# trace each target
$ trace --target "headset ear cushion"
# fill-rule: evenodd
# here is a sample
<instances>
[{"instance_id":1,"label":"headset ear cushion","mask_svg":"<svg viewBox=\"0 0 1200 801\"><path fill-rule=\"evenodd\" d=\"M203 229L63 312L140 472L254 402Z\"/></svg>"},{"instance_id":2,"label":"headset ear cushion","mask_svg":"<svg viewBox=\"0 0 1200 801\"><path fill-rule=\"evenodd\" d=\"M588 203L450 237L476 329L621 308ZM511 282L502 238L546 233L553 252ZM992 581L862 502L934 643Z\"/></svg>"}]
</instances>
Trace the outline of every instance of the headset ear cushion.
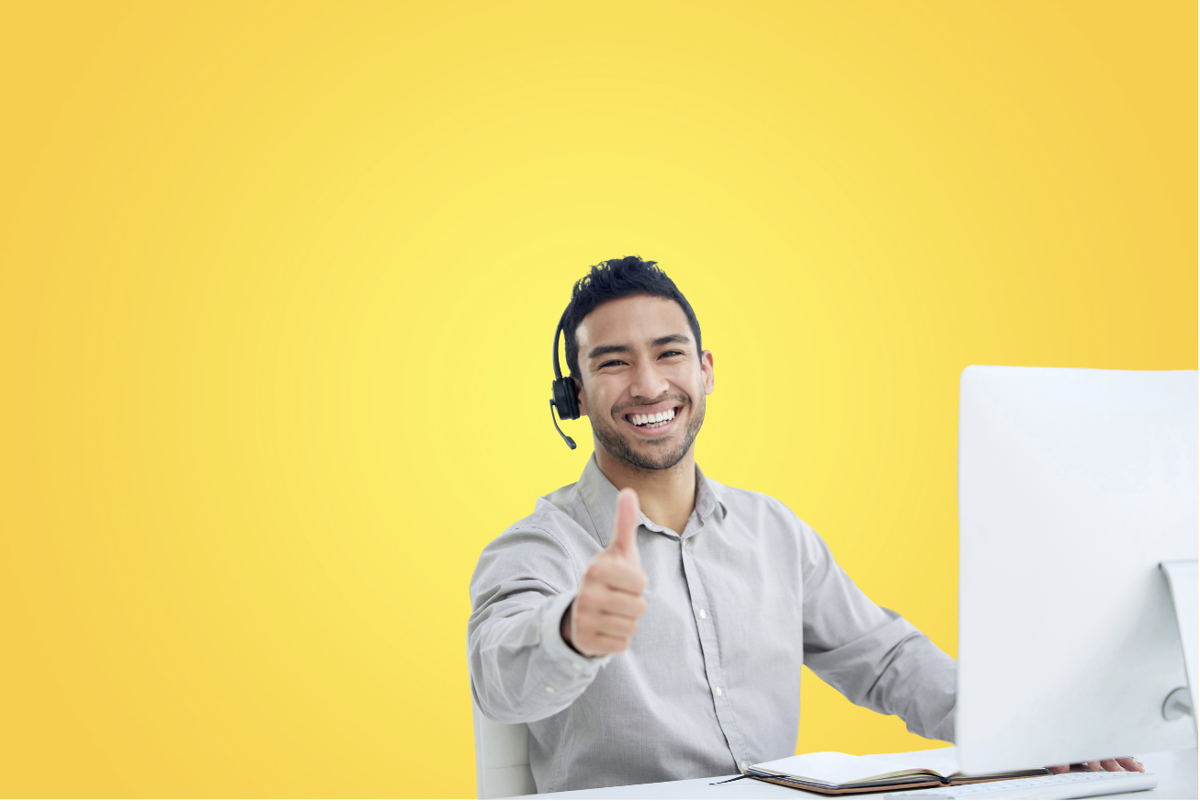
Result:
<instances>
[{"instance_id":1,"label":"headset ear cushion","mask_svg":"<svg viewBox=\"0 0 1200 801\"><path fill-rule=\"evenodd\" d=\"M555 406L561 419L576 419L580 417L576 387L573 379L568 376L560 380L552 381Z\"/></svg>"},{"instance_id":2,"label":"headset ear cushion","mask_svg":"<svg viewBox=\"0 0 1200 801\"><path fill-rule=\"evenodd\" d=\"M557 412L558 416L562 419L566 419L566 402L560 380L556 379L552 381L552 402Z\"/></svg>"},{"instance_id":3,"label":"headset ear cushion","mask_svg":"<svg viewBox=\"0 0 1200 801\"><path fill-rule=\"evenodd\" d=\"M571 419L578 419L581 415L578 396L578 389L575 380L569 376L563 379L564 387L566 390L569 401Z\"/></svg>"}]
</instances>

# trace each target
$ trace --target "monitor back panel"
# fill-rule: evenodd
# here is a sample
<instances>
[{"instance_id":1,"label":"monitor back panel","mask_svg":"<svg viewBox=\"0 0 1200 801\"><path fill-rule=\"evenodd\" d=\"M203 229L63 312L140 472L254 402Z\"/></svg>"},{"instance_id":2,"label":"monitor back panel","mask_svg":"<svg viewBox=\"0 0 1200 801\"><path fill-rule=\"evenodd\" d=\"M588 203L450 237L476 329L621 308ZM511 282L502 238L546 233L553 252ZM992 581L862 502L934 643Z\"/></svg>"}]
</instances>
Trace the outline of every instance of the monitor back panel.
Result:
<instances>
[{"instance_id":1,"label":"monitor back panel","mask_svg":"<svg viewBox=\"0 0 1200 801\"><path fill-rule=\"evenodd\" d=\"M958 704L955 736L965 772L984 772L1189 747L1197 744L1192 718L1165 721L1160 710L1168 693L1187 683L1172 602L1158 563L1170 559L1198 558L1197 373L970 366L961 376L958 469L960 547Z\"/></svg>"}]
</instances>

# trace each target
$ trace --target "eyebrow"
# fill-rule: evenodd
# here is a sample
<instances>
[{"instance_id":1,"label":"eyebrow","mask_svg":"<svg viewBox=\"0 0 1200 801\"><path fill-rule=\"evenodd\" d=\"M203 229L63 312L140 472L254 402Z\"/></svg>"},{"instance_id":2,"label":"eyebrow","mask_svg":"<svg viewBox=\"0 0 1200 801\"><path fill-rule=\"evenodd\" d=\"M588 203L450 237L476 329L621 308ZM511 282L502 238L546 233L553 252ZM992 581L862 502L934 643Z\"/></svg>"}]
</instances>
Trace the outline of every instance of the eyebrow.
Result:
<instances>
[{"instance_id":1,"label":"eyebrow","mask_svg":"<svg viewBox=\"0 0 1200 801\"><path fill-rule=\"evenodd\" d=\"M613 353L629 353L633 349L628 345L602 345L590 350L587 357L589 360ZM688 336L681 334L670 334L655 339L650 342L650 347L659 347L672 343L678 343L687 344L691 341Z\"/></svg>"}]
</instances>

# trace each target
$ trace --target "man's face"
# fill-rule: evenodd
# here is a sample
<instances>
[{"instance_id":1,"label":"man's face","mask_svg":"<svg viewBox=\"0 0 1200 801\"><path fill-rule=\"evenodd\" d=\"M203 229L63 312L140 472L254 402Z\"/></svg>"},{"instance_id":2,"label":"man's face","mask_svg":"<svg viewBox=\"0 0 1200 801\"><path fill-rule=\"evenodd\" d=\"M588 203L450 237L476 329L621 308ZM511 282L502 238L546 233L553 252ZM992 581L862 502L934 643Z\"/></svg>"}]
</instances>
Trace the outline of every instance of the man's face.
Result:
<instances>
[{"instance_id":1,"label":"man's face","mask_svg":"<svg viewBox=\"0 0 1200 801\"><path fill-rule=\"evenodd\" d=\"M603 303L586 316L577 328L578 360L583 379L580 410L590 418L597 441L607 452L634 467L647 470L659 470L673 467L688 453L703 422L706 396L714 390L712 354L706 351L698 355L693 334L681 306L672 300L643 295L637 295Z\"/></svg>"}]
</instances>

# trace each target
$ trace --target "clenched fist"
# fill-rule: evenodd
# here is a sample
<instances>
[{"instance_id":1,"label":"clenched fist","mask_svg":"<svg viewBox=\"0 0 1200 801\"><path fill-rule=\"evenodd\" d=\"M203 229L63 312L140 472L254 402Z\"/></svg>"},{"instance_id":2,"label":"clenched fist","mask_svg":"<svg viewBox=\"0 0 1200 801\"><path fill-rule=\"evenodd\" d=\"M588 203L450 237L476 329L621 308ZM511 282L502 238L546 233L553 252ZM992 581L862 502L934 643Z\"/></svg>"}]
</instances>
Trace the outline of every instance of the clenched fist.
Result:
<instances>
[{"instance_id":1,"label":"clenched fist","mask_svg":"<svg viewBox=\"0 0 1200 801\"><path fill-rule=\"evenodd\" d=\"M641 595L648 579L642 570L636 541L639 516L638 498L635 491L627 488L619 492L613 537L608 547L594 558L585 572L576 597L562 618L561 631L564 641L581 654L590 658L625 651L645 610L645 602Z\"/></svg>"}]
</instances>

